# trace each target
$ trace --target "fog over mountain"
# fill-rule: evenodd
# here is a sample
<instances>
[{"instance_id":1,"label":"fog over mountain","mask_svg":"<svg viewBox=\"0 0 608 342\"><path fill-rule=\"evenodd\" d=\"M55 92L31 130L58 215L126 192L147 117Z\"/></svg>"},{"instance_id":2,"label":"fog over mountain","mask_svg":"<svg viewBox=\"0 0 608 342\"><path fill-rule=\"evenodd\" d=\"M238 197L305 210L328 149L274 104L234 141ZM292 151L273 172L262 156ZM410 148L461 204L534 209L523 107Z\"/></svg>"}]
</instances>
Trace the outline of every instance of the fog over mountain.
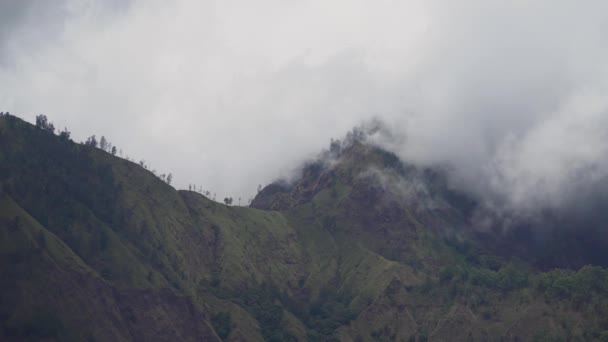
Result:
<instances>
[{"instance_id":1,"label":"fog over mountain","mask_svg":"<svg viewBox=\"0 0 608 342\"><path fill-rule=\"evenodd\" d=\"M296 165L357 124L375 117L387 123L393 138L378 137L378 142L414 163L451 165L453 186L468 190L497 205L522 210L553 208L601 195L608 169L608 3L601 1L578 3L563 1L374 1L256 1L55 1L31 0L0 2L0 109L33 120L36 114L45 113L60 127L67 125L78 142L93 134L106 136L132 158L144 159L160 172L172 172L179 187L194 183L221 195L250 197L258 186L291 172Z\"/></svg>"}]
</instances>

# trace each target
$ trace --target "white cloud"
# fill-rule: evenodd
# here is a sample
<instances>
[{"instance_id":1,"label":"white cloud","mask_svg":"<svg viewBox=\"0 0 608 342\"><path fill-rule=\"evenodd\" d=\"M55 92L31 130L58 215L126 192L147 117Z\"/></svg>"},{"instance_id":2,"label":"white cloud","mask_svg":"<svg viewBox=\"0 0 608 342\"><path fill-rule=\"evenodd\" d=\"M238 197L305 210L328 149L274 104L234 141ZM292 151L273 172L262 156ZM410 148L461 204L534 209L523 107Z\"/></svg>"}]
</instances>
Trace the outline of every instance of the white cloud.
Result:
<instances>
[{"instance_id":1,"label":"white cloud","mask_svg":"<svg viewBox=\"0 0 608 342\"><path fill-rule=\"evenodd\" d=\"M523 203L522 197L545 203L564 194L564 183L591 167L594 173L589 179L603 177L606 105L602 98L606 83L608 3L597 1L575 4L565 1L319 1L160 1L102 2L67 0L49 5L46 1L35 0L8 5L5 16L11 16L0 42L0 108L31 119L42 111L60 126L67 125L79 141L92 134L105 135L132 157L144 158L161 172L173 172L178 186L196 183L221 195L246 196L253 194L259 183L266 183L295 166L300 160L317 152L332 137L339 137L351 127L373 116L384 118L407 137L406 144L395 147L403 157L423 163L448 161L456 166L454 182L480 193L507 198L511 203Z\"/></svg>"}]
</instances>

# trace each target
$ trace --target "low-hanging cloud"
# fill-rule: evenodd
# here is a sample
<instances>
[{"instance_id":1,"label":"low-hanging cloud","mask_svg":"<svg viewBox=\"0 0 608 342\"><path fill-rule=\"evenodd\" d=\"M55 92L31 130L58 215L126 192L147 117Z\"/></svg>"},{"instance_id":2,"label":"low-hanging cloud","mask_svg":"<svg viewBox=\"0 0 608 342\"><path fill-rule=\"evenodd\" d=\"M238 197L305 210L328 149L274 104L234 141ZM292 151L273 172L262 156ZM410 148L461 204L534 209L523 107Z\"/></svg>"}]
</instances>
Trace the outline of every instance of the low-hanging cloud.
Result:
<instances>
[{"instance_id":1,"label":"low-hanging cloud","mask_svg":"<svg viewBox=\"0 0 608 342\"><path fill-rule=\"evenodd\" d=\"M267 183L324 147L330 137L338 137L362 121L375 116L391 124L399 142L384 143L405 159L424 164L447 163L453 166L452 184L491 201L518 208L561 206L575 190L591 189L607 176L608 122L608 4L599 0L579 3L564 1L322 1L140 1L86 2L74 0L53 1L9 1L0 7L1 26L0 45L0 108L32 120L37 113L46 113L58 126L68 125L77 141L93 134L104 135L134 158L144 159L161 172L173 172L178 186L194 183L219 194L248 197L261 184Z\"/></svg>"}]
</instances>

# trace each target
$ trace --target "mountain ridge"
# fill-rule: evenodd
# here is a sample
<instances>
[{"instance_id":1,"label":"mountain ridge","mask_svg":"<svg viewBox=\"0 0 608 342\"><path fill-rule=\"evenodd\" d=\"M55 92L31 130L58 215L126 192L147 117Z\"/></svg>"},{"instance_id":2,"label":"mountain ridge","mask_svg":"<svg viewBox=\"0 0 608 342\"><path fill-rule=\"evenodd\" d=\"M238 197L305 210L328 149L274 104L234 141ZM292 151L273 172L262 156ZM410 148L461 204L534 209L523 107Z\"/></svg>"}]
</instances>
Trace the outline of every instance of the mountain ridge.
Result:
<instances>
[{"instance_id":1,"label":"mountain ridge","mask_svg":"<svg viewBox=\"0 0 608 342\"><path fill-rule=\"evenodd\" d=\"M507 339L568 336L588 340L603 338L607 333L608 271L591 265L577 271L559 270L542 273L526 262L502 258L464 233L461 240L450 238L468 224L466 207L456 193L448 196L441 174L402 163L395 155L356 140L337 149L334 142L327 153L341 161L304 168L303 177L288 185L271 185L261 190L250 208L219 204L196 192L174 189L141 166L92 147L76 144L11 116L0 117L0 208L3 300L0 310L4 340L232 340L341 340L345 341L479 339L490 336Z\"/></svg>"}]
</instances>

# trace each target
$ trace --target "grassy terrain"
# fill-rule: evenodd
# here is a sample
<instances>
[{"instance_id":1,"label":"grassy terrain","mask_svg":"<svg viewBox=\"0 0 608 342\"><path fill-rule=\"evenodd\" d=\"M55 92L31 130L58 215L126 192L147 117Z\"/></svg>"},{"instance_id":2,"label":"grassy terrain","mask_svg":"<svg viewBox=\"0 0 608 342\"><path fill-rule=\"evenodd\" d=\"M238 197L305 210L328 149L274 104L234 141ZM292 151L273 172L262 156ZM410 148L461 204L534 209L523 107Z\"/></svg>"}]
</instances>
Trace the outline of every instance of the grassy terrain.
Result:
<instances>
[{"instance_id":1,"label":"grassy terrain","mask_svg":"<svg viewBox=\"0 0 608 342\"><path fill-rule=\"evenodd\" d=\"M446 189L439 174L402 164L394 155L357 142L304 168L302 179L293 184L262 189L252 208L225 206L192 191L177 191L143 167L92 147L72 143L14 117L0 117L0 243L1 335L3 340L145 340L310 341L539 340L608 340L608 272L600 267L542 272L529 263L502 258L468 240L452 239L466 224L467 203Z\"/></svg>"}]
</instances>

